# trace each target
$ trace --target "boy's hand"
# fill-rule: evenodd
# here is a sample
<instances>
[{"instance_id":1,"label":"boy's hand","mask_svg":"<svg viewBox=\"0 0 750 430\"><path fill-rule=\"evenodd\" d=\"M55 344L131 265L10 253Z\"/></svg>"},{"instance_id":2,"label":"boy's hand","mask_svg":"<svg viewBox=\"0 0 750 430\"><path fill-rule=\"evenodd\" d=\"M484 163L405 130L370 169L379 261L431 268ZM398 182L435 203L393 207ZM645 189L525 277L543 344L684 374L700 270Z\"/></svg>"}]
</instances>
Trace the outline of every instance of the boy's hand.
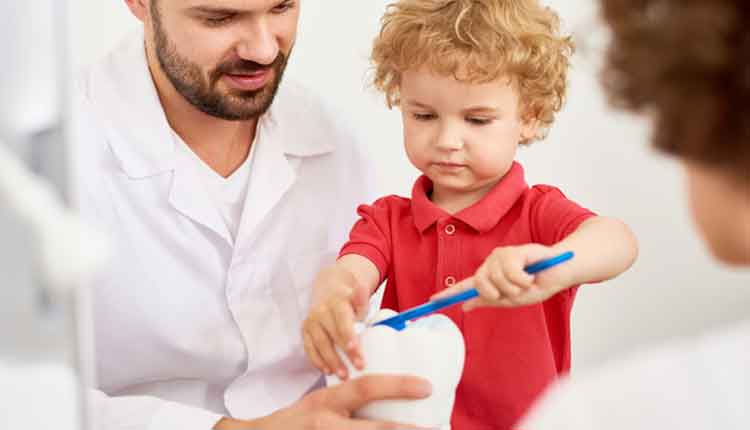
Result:
<instances>
[{"instance_id":1,"label":"boy's hand","mask_svg":"<svg viewBox=\"0 0 750 430\"><path fill-rule=\"evenodd\" d=\"M555 256L559 251L542 245L534 244L528 245L496 248L486 259L474 275L431 297L434 300L455 294L473 287L477 289L480 296L464 303L463 310L468 311L477 307L489 306L508 307L523 306L543 301L560 291L572 285L568 280L572 278L564 264L546 270L535 275L529 275L523 268L538 261Z\"/></svg>"},{"instance_id":2,"label":"boy's hand","mask_svg":"<svg viewBox=\"0 0 750 430\"><path fill-rule=\"evenodd\" d=\"M368 291L359 284L353 274L344 269L335 265L322 270L316 279L314 286L313 301L310 313L302 325L302 333L305 351L313 365L328 375L335 372L342 380L349 378L347 369L335 350L336 345L346 354L353 365L360 370L364 368L364 361L358 344L354 326L356 320L363 320L366 316L369 305Z\"/></svg>"}]
</instances>

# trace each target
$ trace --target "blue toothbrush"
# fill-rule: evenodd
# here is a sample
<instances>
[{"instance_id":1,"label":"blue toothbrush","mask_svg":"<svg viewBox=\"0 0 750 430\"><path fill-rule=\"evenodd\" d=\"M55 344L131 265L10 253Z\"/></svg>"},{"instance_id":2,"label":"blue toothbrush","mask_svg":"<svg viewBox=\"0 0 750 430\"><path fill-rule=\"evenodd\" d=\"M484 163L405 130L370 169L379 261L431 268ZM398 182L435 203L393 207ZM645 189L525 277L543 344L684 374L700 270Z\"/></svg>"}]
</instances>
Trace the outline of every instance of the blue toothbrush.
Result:
<instances>
[{"instance_id":1,"label":"blue toothbrush","mask_svg":"<svg viewBox=\"0 0 750 430\"><path fill-rule=\"evenodd\" d=\"M373 325L386 325L397 330L403 330L408 321L424 316L453 305L478 297L478 292L475 287L454 295L429 302L407 310L377 323ZM573 251L569 251L556 256L530 265L524 268L527 273L534 274L562 263L571 259L574 255Z\"/></svg>"}]
</instances>

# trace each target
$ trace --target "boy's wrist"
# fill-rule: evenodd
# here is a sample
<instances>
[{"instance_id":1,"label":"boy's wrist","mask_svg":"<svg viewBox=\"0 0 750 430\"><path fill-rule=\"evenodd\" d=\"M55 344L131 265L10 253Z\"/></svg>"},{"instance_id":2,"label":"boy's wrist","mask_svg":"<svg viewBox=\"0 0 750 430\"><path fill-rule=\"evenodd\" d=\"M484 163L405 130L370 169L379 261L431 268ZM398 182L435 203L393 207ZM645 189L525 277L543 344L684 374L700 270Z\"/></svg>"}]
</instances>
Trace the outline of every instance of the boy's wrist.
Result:
<instances>
[{"instance_id":1,"label":"boy's wrist","mask_svg":"<svg viewBox=\"0 0 750 430\"><path fill-rule=\"evenodd\" d=\"M580 277L577 268L577 260L578 254L574 258L557 266L548 270L549 275L554 277L555 282L560 285L560 291L579 285L583 282ZM567 246L558 244L552 247L553 253L554 255L558 255L564 252L572 251Z\"/></svg>"},{"instance_id":2,"label":"boy's wrist","mask_svg":"<svg viewBox=\"0 0 750 430\"><path fill-rule=\"evenodd\" d=\"M334 263L333 265L326 267L322 269L313 286L313 292L314 302L319 302L327 299L333 294L340 295L344 285L352 288L356 286L356 279L352 273L346 268L339 264Z\"/></svg>"}]
</instances>

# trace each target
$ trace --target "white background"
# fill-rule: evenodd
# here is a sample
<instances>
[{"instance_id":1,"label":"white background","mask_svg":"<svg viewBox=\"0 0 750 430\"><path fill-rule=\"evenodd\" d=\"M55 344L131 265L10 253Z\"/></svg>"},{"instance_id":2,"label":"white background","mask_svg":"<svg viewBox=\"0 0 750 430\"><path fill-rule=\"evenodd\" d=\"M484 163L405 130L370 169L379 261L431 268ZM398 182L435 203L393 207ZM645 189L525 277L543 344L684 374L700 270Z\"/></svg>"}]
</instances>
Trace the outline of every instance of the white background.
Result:
<instances>
[{"instance_id":1,"label":"white background","mask_svg":"<svg viewBox=\"0 0 750 430\"><path fill-rule=\"evenodd\" d=\"M641 254L633 269L613 282L581 288L573 313L573 369L581 370L644 345L659 343L673 337L694 334L750 315L750 275L718 266L709 257L691 225L678 164L653 154L647 145L648 129L643 121L609 110L596 81L596 54L574 56L568 101L547 139L521 151L519 158L524 165L530 183L549 183L560 187L568 196L599 213L621 218L631 226L640 240ZM387 0L304 0L299 36L287 76L294 77L347 113L346 119L355 125L378 168L378 184L381 194L408 193L416 174L402 153L399 112L387 110L381 97L367 87L369 49ZM70 11L74 67L86 66L105 53L118 39L139 24L129 13L122 0L73 0ZM558 11L566 27L589 39L594 12L591 0L554 0L546 2Z\"/></svg>"}]
</instances>

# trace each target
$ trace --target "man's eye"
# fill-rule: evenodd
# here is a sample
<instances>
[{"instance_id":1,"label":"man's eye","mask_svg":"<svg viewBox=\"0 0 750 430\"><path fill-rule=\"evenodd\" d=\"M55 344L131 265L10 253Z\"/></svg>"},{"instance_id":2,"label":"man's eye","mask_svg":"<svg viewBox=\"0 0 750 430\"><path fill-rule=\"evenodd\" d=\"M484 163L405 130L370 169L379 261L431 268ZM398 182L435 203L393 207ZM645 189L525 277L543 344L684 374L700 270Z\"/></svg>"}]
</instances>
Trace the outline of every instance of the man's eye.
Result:
<instances>
[{"instance_id":1,"label":"man's eye","mask_svg":"<svg viewBox=\"0 0 750 430\"><path fill-rule=\"evenodd\" d=\"M220 16L216 16L208 17L204 18L204 21L207 25L212 26L219 26L230 22L233 17L233 15L222 15Z\"/></svg>"},{"instance_id":2,"label":"man's eye","mask_svg":"<svg viewBox=\"0 0 750 430\"><path fill-rule=\"evenodd\" d=\"M423 113L412 113L413 118L419 121L427 121L435 118L435 114Z\"/></svg>"},{"instance_id":3,"label":"man's eye","mask_svg":"<svg viewBox=\"0 0 750 430\"><path fill-rule=\"evenodd\" d=\"M294 1L286 1L274 7L273 10L274 13L281 14L286 12L292 8L294 7Z\"/></svg>"}]
</instances>

